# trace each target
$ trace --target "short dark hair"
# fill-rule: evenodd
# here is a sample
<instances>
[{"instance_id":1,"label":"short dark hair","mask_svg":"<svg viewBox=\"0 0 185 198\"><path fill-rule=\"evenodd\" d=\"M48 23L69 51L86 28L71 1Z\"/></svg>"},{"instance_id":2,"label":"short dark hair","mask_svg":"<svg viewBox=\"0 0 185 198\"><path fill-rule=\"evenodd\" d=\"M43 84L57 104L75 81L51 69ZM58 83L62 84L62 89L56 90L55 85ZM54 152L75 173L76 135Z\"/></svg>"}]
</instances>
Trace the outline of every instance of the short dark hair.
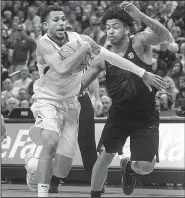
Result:
<instances>
[{"instance_id":1,"label":"short dark hair","mask_svg":"<svg viewBox=\"0 0 185 198\"><path fill-rule=\"evenodd\" d=\"M112 19L118 19L131 28L135 27L134 26L134 21L136 21L132 18L134 17L132 17L121 8L119 6L116 6L109 8L105 13L103 16L101 23L105 26L106 25L106 21Z\"/></svg>"},{"instance_id":2,"label":"short dark hair","mask_svg":"<svg viewBox=\"0 0 185 198\"><path fill-rule=\"evenodd\" d=\"M55 11L63 11L63 8L55 5L51 5L49 6L45 9L44 9L42 13L41 18L42 23L46 21L47 18L50 13L50 12Z\"/></svg>"}]
</instances>

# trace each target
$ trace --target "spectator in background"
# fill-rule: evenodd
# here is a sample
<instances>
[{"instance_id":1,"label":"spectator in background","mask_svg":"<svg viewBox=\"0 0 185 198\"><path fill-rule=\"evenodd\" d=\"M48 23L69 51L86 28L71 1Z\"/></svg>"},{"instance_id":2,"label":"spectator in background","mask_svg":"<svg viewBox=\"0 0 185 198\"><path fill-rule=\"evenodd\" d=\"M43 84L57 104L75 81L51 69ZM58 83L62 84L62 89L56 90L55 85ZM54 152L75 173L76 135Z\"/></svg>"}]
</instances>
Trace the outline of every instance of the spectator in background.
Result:
<instances>
[{"instance_id":1,"label":"spectator in background","mask_svg":"<svg viewBox=\"0 0 185 198\"><path fill-rule=\"evenodd\" d=\"M185 37L183 36L182 35L181 28L178 26L173 26L171 30L172 35L176 43L180 46L182 42L184 42L185 41Z\"/></svg>"},{"instance_id":2,"label":"spectator in background","mask_svg":"<svg viewBox=\"0 0 185 198\"><path fill-rule=\"evenodd\" d=\"M176 96L178 92L179 92L175 86L175 84L172 79L168 76L163 77L165 78L166 82L167 85L165 90L159 91L156 93L156 96L161 98L162 102L161 106L161 110L168 110L175 106Z\"/></svg>"},{"instance_id":3,"label":"spectator in background","mask_svg":"<svg viewBox=\"0 0 185 198\"><path fill-rule=\"evenodd\" d=\"M106 86L106 79L105 75L106 77L106 72L105 71L101 71L98 75L98 78L97 76L99 83L99 85L102 86Z\"/></svg>"},{"instance_id":4,"label":"spectator in background","mask_svg":"<svg viewBox=\"0 0 185 198\"><path fill-rule=\"evenodd\" d=\"M171 70L168 74L168 76L172 78L177 88L178 81L180 76L184 76L183 75L182 65L179 60L175 60L172 64L172 66Z\"/></svg>"},{"instance_id":5,"label":"spectator in background","mask_svg":"<svg viewBox=\"0 0 185 198\"><path fill-rule=\"evenodd\" d=\"M181 29L183 33L183 36L185 36L185 1L177 1L178 4L173 13L172 16L171 16L175 24L175 26L179 26Z\"/></svg>"},{"instance_id":6,"label":"spectator in background","mask_svg":"<svg viewBox=\"0 0 185 198\"><path fill-rule=\"evenodd\" d=\"M19 93L19 89L21 88L17 87L14 87L13 84L12 79L9 77L5 79L3 83L4 90L1 93L1 100L2 110L5 110L6 106L6 102L8 98L13 97L17 98Z\"/></svg>"},{"instance_id":7,"label":"spectator in background","mask_svg":"<svg viewBox=\"0 0 185 198\"><path fill-rule=\"evenodd\" d=\"M27 100L24 100L20 101L20 108L29 108L30 106L29 107L29 102Z\"/></svg>"},{"instance_id":8,"label":"spectator in background","mask_svg":"<svg viewBox=\"0 0 185 198\"><path fill-rule=\"evenodd\" d=\"M102 84L99 88L99 93L100 91L99 95L100 93L100 97L105 96L107 96L108 95L107 90L107 88L103 85Z\"/></svg>"},{"instance_id":9,"label":"spectator in background","mask_svg":"<svg viewBox=\"0 0 185 198\"><path fill-rule=\"evenodd\" d=\"M40 15L39 17L37 14L37 12L38 10L36 6L29 6L28 9L27 18L25 22L26 30L27 33L29 34L29 33L34 31L34 27L40 27L41 21Z\"/></svg>"},{"instance_id":10,"label":"spectator in background","mask_svg":"<svg viewBox=\"0 0 185 198\"><path fill-rule=\"evenodd\" d=\"M1 63L2 63L4 68L9 69L11 64L11 63L9 59L9 51L5 44L3 43L1 43Z\"/></svg>"},{"instance_id":11,"label":"spectator in background","mask_svg":"<svg viewBox=\"0 0 185 198\"><path fill-rule=\"evenodd\" d=\"M28 89L29 84L33 81L29 78L29 71L28 67L24 66L26 67L22 67L20 75L21 75L21 78L20 79L15 81L14 83L14 87L16 87Z\"/></svg>"},{"instance_id":12,"label":"spectator in background","mask_svg":"<svg viewBox=\"0 0 185 198\"><path fill-rule=\"evenodd\" d=\"M102 106L103 104L102 110L102 112L99 116L98 114L97 117L106 117L107 119L108 116L110 107L112 104L111 98L105 95L104 94L101 98Z\"/></svg>"},{"instance_id":13,"label":"spectator in background","mask_svg":"<svg viewBox=\"0 0 185 198\"><path fill-rule=\"evenodd\" d=\"M7 78L9 78L9 74L7 70L4 66L5 65L1 64L1 90L3 90L2 82Z\"/></svg>"},{"instance_id":14,"label":"spectator in background","mask_svg":"<svg viewBox=\"0 0 185 198\"><path fill-rule=\"evenodd\" d=\"M173 53L174 53L176 58L178 57L179 47L179 45L177 43L173 42L171 43L169 43L169 45L168 50Z\"/></svg>"},{"instance_id":15,"label":"spectator in background","mask_svg":"<svg viewBox=\"0 0 185 198\"><path fill-rule=\"evenodd\" d=\"M180 48L180 52L178 56L178 58L180 61L182 65L183 69L183 73L185 73L185 42L183 42L182 44L181 42Z\"/></svg>"},{"instance_id":16,"label":"spectator in background","mask_svg":"<svg viewBox=\"0 0 185 198\"><path fill-rule=\"evenodd\" d=\"M12 47L11 46L10 39L8 33L9 32L5 29L1 29L1 42L8 48Z\"/></svg>"},{"instance_id":17,"label":"spectator in background","mask_svg":"<svg viewBox=\"0 0 185 198\"><path fill-rule=\"evenodd\" d=\"M83 8L79 5L77 5L75 9L76 19L79 23L81 22L83 14Z\"/></svg>"},{"instance_id":18,"label":"spectator in background","mask_svg":"<svg viewBox=\"0 0 185 198\"><path fill-rule=\"evenodd\" d=\"M23 29L23 26L21 25L20 24L17 28L18 33L19 31L19 36L15 42L14 46L13 47L13 51L12 72L19 70L24 66L28 66L30 68L35 66L36 58L36 45L35 41L28 36Z\"/></svg>"},{"instance_id":19,"label":"spectator in background","mask_svg":"<svg viewBox=\"0 0 185 198\"><path fill-rule=\"evenodd\" d=\"M2 112L2 115L6 118L8 118L14 108L18 108L19 106L19 102L16 98L12 97L11 97L7 99L6 104L6 110Z\"/></svg>"},{"instance_id":20,"label":"spectator in background","mask_svg":"<svg viewBox=\"0 0 185 198\"><path fill-rule=\"evenodd\" d=\"M185 76L181 76L179 79L177 89L178 87L179 92L176 97L175 108L177 108L181 107L185 109Z\"/></svg>"},{"instance_id":21,"label":"spectator in background","mask_svg":"<svg viewBox=\"0 0 185 198\"><path fill-rule=\"evenodd\" d=\"M27 89L23 88L20 88L18 97L16 98L20 101L18 102L25 101L23 100L29 101L29 97Z\"/></svg>"},{"instance_id":22,"label":"spectator in background","mask_svg":"<svg viewBox=\"0 0 185 198\"><path fill-rule=\"evenodd\" d=\"M101 29L100 25L98 23L98 17L96 15L92 15L89 20L89 25L90 23L89 27L88 27L84 30L83 34L89 35L93 40L99 44L101 39L105 34Z\"/></svg>"},{"instance_id":23,"label":"spectator in background","mask_svg":"<svg viewBox=\"0 0 185 198\"><path fill-rule=\"evenodd\" d=\"M167 65L163 60L159 60L159 50L158 50L155 48L153 48L152 51L153 58L152 61L152 69L154 73L162 77L166 76L167 74Z\"/></svg>"},{"instance_id":24,"label":"spectator in background","mask_svg":"<svg viewBox=\"0 0 185 198\"><path fill-rule=\"evenodd\" d=\"M34 27L34 32L33 30L35 37L34 39L37 44L38 41L38 39L39 41L42 36L42 27L41 26L37 27L38 26Z\"/></svg>"},{"instance_id":25,"label":"spectator in background","mask_svg":"<svg viewBox=\"0 0 185 198\"><path fill-rule=\"evenodd\" d=\"M81 23L82 33L89 25L89 20L87 16L85 15L83 15L80 23Z\"/></svg>"},{"instance_id":26,"label":"spectator in background","mask_svg":"<svg viewBox=\"0 0 185 198\"><path fill-rule=\"evenodd\" d=\"M158 59L164 61L167 65L167 69L168 71L172 68L171 67L172 62L176 60L176 58L175 54L169 51L168 46L169 48L169 44L168 42L164 42L160 44L159 56Z\"/></svg>"},{"instance_id":27,"label":"spectator in background","mask_svg":"<svg viewBox=\"0 0 185 198\"><path fill-rule=\"evenodd\" d=\"M9 10L5 10L3 13L3 22L9 29L11 27L12 23L12 12Z\"/></svg>"},{"instance_id":28,"label":"spectator in background","mask_svg":"<svg viewBox=\"0 0 185 198\"><path fill-rule=\"evenodd\" d=\"M80 25L78 21L76 20L76 16L75 12L71 10L70 14L69 14L66 26L69 26L70 25L72 29L71 30L71 31L76 32L77 32L77 27L81 26Z\"/></svg>"}]
</instances>

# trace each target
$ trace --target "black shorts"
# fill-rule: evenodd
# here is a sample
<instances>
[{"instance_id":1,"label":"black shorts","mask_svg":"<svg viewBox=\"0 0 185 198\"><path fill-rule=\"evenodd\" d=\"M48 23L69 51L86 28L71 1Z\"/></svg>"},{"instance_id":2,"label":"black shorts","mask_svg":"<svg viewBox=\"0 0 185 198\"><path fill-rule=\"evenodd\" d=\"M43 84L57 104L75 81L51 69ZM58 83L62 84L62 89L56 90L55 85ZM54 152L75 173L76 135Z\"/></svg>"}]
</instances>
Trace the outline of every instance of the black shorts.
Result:
<instances>
[{"instance_id":1,"label":"black shorts","mask_svg":"<svg viewBox=\"0 0 185 198\"><path fill-rule=\"evenodd\" d=\"M156 154L158 162L159 133L159 115L156 111L148 113L148 118L143 119L143 116L136 117L132 116L125 116L125 112L121 117L121 114L116 112L113 108L110 113L110 117L108 118L103 130L98 146L99 150L103 144L107 153L118 153L119 155L124 154L124 149L123 147L128 137L130 136L130 141L131 161L147 161L151 162Z\"/></svg>"}]
</instances>

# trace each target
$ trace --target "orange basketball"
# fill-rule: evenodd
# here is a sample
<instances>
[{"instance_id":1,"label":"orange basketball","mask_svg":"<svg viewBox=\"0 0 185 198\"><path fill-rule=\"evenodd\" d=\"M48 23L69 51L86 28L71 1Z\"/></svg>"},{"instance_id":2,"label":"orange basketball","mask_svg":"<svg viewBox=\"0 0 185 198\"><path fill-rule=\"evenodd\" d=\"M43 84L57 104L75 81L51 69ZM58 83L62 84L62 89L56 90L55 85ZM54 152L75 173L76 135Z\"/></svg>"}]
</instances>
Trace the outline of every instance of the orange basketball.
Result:
<instances>
[{"instance_id":1,"label":"orange basketball","mask_svg":"<svg viewBox=\"0 0 185 198\"><path fill-rule=\"evenodd\" d=\"M69 57L74 53L75 53L80 46L80 43L77 41L72 41L65 43L61 48L60 53L62 60L63 60ZM75 65L75 68L73 70L74 73L76 73L80 71L81 71L86 68L89 62L90 55L91 54L87 53L84 59L84 61L83 59L80 65Z\"/></svg>"}]
</instances>

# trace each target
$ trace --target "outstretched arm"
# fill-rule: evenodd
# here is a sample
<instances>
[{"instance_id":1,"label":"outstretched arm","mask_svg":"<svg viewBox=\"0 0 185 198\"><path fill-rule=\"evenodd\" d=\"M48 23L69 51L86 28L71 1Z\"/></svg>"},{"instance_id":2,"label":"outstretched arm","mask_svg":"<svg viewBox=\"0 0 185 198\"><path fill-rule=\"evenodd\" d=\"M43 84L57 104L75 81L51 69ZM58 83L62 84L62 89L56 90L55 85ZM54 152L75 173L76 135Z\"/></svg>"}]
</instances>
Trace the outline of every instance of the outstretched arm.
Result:
<instances>
[{"instance_id":1,"label":"outstretched arm","mask_svg":"<svg viewBox=\"0 0 185 198\"><path fill-rule=\"evenodd\" d=\"M169 41L167 42L172 42L172 36L166 27L164 26L158 21L148 16L140 11L136 6L131 3L127 2L124 1L120 6L122 8L128 13L131 17L139 19L145 24L147 25L147 27L151 30L141 32L136 35L138 40L139 40L145 45L157 45L162 42Z\"/></svg>"},{"instance_id":2,"label":"outstretched arm","mask_svg":"<svg viewBox=\"0 0 185 198\"><path fill-rule=\"evenodd\" d=\"M84 74L83 74L81 82L81 87L80 94L96 79L99 73L103 70L104 70L104 61L103 61L97 57L93 59L90 65L90 66Z\"/></svg>"},{"instance_id":3,"label":"outstretched arm","mask_svg":"<svg viewBox=\"0 0 185 198\"><path fill-rule=\"evenodd\" d=\"M144 75L145 71L145 70L139 67L130 61L124 58L123 58L117 54L114 53L99 45L90 37L86 35L81 35L82 40L89 42L92 48L92 53L104 60L108 61L111 64L120 68L131 72L141 77Z\"/></svg>"}]
</instances>

